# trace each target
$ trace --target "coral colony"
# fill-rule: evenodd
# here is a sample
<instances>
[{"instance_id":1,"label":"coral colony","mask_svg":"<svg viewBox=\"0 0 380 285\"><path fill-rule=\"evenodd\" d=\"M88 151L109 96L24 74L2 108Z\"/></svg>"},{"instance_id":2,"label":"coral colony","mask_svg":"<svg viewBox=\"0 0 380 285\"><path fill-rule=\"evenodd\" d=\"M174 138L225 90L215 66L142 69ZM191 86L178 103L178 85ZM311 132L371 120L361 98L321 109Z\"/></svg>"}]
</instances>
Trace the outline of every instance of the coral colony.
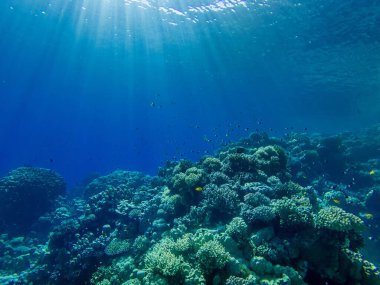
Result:
<instances>
[{"instance_id":1,"label":"coral colony","mask_svg":"<svg viewBox=\"0 0 380 285\"><path fill-rule=\"evenodd\" d=\"M292 133L282 139L256 133L249 137L223 147L213 156L204 157L197 162L185 160L171 161L161 168L157 176L148 176L141 173L118 170L108 175L95 178L83 188L80 196L73 198L66 195L64 179L51 170L31 167L16 168L0 180L0 217L1 235L0 284L88 284L109 285L224 284L228 285L327 284L378 285L380 281L378 268L369 260L380 253L376 238L379 234L380 170L380 125L357 134L347 133L331 136ZM364 253L365 244L372 245L373 256Z\"/></svg>"}]
</instances>

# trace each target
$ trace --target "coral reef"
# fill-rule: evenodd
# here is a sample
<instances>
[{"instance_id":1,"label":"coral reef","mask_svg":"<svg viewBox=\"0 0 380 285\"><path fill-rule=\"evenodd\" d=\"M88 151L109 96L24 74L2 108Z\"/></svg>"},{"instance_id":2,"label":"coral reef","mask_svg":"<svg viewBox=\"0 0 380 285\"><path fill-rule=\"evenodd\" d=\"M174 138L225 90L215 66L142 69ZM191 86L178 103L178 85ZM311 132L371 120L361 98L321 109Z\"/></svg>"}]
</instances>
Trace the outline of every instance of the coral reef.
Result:
<instances>
[{"instance_id":1,"label":"coral reef","mask_svg":"<svg viewBox=\"0 0 380 285\"><path fill-rule=\"evenodd\" d=\"M376 126L357 134L346 133L332 136L297 134L289 134L282 139L256 133L239 141L224 146L215 155L201 158L198 163L187 160L170 161L159 170L158 176L149 176L141 173L118 170L108 175L97 177L89 181L81 197L63 196L65 189L63 179L53 171L36 168L18 168L0 180L0 197L4 202L0 207L0 216L3 233L0 237L0 284L15 284L172 285L176 284L193 285L245 285L294 284L298 285L343 284L380 285L380 270L367 259L379 257L377 236L379 236L380 166L379 156L380 140L374 141L372 137L380 137L380 128ZM370 250L377 254L370 255Z\"/></svg>"},{"instance_id":2,"label":"coral reef","mask_svg":"<svg viewBox=\"0 0 380 285\"><path fill-rule=\"evenodd\" d=\"M0 179L0 199L2 203L0 210L0 228L3 232L10 231L22 232L26 230L43 214L53 209L55 199L60 195L65 194L65 184L63 178L56 173L48 169L29 167L21 167L12 171L6 176Z\"/></svg>"}]
</instances>

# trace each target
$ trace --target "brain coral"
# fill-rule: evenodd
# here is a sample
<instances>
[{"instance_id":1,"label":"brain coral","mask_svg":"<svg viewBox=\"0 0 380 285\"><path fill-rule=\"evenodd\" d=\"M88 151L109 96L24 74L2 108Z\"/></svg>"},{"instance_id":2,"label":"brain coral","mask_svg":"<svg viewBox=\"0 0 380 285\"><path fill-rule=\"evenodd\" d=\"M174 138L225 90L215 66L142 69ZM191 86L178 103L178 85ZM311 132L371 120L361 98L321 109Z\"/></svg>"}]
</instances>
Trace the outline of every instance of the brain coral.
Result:
<instances>
[{"instance_id":1,"label":"brain coral","mask_svg":"<svg viewBox=\"0 0 380 285\"><path fill-rule=\"evenodd\" d=\"M20 227L25 227L29 226L39 218L43 214L52 208L54 200L57 196L65 193L65 184L63 178L53 171L48 169L29 167L21 167L12 171L6 176L0 179L0 198L1 202L0 211L0 224L11 225L16 225Z\"/></svg>"},{"instance_id":2,"label":"brain coral","mask_svg":"<svg viewBox=\"0 0 380 285\"><path fill-rule=\"evenodd\" d=\"M318 212L316 220L316 224L319 228L323 228L331 230L343 232L347 232L352 230L356 231L360 231L364 229L364 222L358 217L350 213L346 212L340 208L335 206L330 206L332 207L327 207L322 209Z\"/></svg>"}]
</instances>

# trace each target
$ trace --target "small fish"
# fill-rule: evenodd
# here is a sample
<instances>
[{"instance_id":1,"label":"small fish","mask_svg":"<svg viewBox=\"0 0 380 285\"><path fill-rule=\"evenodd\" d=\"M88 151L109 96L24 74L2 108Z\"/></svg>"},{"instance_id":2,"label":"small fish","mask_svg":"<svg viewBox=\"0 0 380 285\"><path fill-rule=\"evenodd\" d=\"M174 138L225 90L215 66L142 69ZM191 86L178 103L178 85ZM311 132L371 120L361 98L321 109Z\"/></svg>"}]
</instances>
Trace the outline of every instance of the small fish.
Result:
<instances>
[{"instance_id":1,"label":"small fish","mask_svg":"<svg viewBox=\"0 0 380 285\"><path fill-rule=\"evenodd\" d=\"M201 187L197 187L196 186L195 191L200 192L204 189Z\"/></svg>"},{"instance_id":2,"label":"small fish","mask_svg":"<svg viewBox=\"0 0 380 285\"><path fill-rule=\"evenodd\" d=\"M364 213L363 216L367 219L373 219L373 214L369 213Z\"/></svg>"},{"instance_id":3,"label":"small fish","mask_svg":"<svg viewBox=\"0 0 380 285\"><path fill-rule=\"evenodd\" d=\"M369 173L370 175L374 175L376 172L373 170L372 169Z\"/></svg>"},{"instance_id":4,"label":"small fish","mask_svg":"<svg viewBox=\"0 0 380 285\"><path fill-rule=\"evenodd\" d=\"M338 199L332 199L332 201L336 204L338 205L342 202Z\"/></svg>"}]
</instances>

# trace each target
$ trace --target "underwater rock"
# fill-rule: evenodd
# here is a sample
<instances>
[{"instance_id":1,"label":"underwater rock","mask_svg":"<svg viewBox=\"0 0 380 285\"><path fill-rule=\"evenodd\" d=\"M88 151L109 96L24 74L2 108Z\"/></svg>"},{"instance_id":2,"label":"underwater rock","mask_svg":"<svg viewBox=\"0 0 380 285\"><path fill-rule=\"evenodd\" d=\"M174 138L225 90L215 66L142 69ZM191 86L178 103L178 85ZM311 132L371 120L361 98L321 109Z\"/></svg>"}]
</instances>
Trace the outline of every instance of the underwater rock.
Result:
<instances>
[{"instance_id":1,"label":"underwater rock","mask_svg":"<svg viewBox=\"0 0 380 285\"><path fill-rule=\"evenodd\" d=\"M2 202L0 208L0 224L2 228L7 228L8 231L12 229L17 232L26 230L43 214L51 210L54 204L54 200L60 195L65 195L65 183L62 177L53 171L47 169L31 167L21 167L12 171L6 176L0 179L0 199Z\"/></svg>"}]
</instances>

